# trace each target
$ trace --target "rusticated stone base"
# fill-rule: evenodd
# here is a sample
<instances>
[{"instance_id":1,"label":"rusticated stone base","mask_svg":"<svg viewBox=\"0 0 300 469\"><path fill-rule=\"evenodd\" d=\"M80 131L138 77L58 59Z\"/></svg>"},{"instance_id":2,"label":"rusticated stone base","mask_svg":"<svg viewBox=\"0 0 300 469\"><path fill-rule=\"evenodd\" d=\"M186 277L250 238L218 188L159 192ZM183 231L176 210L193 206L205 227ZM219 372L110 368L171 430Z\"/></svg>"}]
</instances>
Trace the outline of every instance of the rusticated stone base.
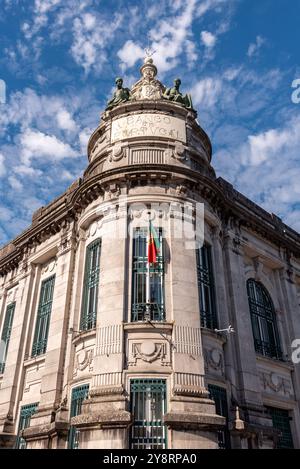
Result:
<instances>
[{"instance_id":1,"label":"rusticated stone base","mask_svg":"<svg viewBox=\"0 0 300 469\"><path fill-rule=\"evenodd\" d=\"M43 425L38 425L24 429L22 433L22 437L26 440L28 450L29 449L36 449L59 448L65 448L69 427L69 422L56 421L51 423Z\"/></svg>"}]
</instances>

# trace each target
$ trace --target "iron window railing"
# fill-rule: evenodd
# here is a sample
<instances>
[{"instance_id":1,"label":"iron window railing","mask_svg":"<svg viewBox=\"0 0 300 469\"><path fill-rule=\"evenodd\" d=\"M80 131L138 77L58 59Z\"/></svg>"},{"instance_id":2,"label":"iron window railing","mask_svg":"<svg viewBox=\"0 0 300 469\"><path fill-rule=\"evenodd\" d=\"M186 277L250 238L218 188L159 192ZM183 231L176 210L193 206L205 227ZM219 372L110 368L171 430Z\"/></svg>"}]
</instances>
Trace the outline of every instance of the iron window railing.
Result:
<instances>
[{"instance_id":1,"label":"iron window railing","mask_svg":"<svg viewBox=\"0 0 300 469\"><path fill-rule=\"evenodd\" d=\"M88 397L89 389L89 384L85 385L79 386L72 390L71 401L70 418L74 417L81 414L81 410L83 401ZM80 431L76 427L71 425L69 430L68 441L68 449L78 449L79 445L79 435Z\"/></svg>"},{"instance_id":2,"label":"iron window railing","mask_svg":"<svg viewBox=\"0 0 300 469\"><path fill-rule=\"evenodd\" d=\"M130 440L129 445L131 449L163 449L167 448L166 428L163 422L163 417L166 412L166 384L165 380L155 379L136 379L131 381L131 411L133 415L133 424L130 431Z\"/></svg>"},{"instance_id":3,"label":"iron window railing","mask_svg":"<svg viewBox=\"0 0 300 469\"><path fill-rule=\"evenodd\" d=\"M225 389L221 387L209 384L208 386L208 390L212 399L214 400L216 407L216 414L226 418L226 426L224 430L218 430L218 444L220 449L229 449L231 448L229 428L228 423L229 423L228 418L229 418L228 411L227 394Z\"/></svg>"},{"instance_id":4,"label":"iron window railing","mask_svg":"<svg viewBox=\"0 0 300 469\"><path fill-rule=\"evenodd\" d=\"M8 349L11 333L14 315L15 307L15 302L10 304L6 307L6 312L2 332L0 346L0 374L4 373L5 366Z\"/></svg>"},{"instance_id":5,"label":"iron window railing","mask_svg":"<svg viewBox=\"0 0 300 469\"><path fill-rule=\"evenodd\" d=\"M249 279L247 282L248 299L251 318L255 350L260 354L277 359L282 359L282 355L274 307L273 303L269 294L263 285L253 279Z\"/></svg>"},{"instance_id":6,"label":"iron window railing","mask_svg":"<svg viewBox=\"0 0 300 469\"><path fill-rule=\"evenodd\" d=\"M199 305L201 321L201 326L210 329L216 329L218 326L216 309L215 290L211 254L211 246L205 245L200 249L196 250L197 273L199 297Z\"/></svg>"},{"instance_id":7,"label":"iron window railing","mask_svg":"<svg viewBox=\"0 0 300 469\"><path fill-rule=\"evenodd\" d=\"M55 281L55 274L42 282L36 323L35 332L32 350L32 356L37 356L45 353L46 352L51 314L53 298L54 287Z\"/></svg>"},{"instance_id":8,"label":"iron window railing","mask_svg":"<svg viewBox=\"0 0 300 469\"><path fill-rule=\"evenodd\" d=\"M38 403L32 403L34 404L25 405L21 407L20 412L20 417L19 421L18 432L16 441L15 446L16 449L26 449L27 445L25 439L21 436L24 429L29 427L30 425L31 416L37 412Z\"/></svg>"},{"instance_id":9,"label":"iron window railing","mask_svg":"<svg viewBox=\"0 0 300 469\"><path fill-rule=\"evenodd\" d=\"M89 330L96 327L97 313L98 291L100 268L100 262L101 240L97 239L87 246L86 253L85 269L83 291L83 295L80 325L80 330Z\"/></svg>"},{"instance_id":10,"label":"iron window railing","mask_svg":"<svg viewBox=\"0 0 300 469\"><path fill-rule=\"evenodd\" d=\"M278 449L293 449L294 447L291 429L290 423L291 419L288 410L273 408L269 407L268 409L272 417L273 427L281 432L276 447Z\"/></svg>"},{"instance_id":11,"label":"iron window railing","mask_svg":"<svg viewBox=\"0 0 300 469\"><path fill-rule=\"evenodd\" d=\"M161 247L161 252L155 264L150 264L150 303L147 303L146 293L147 271L148 230L145 228L138 228L134 230L133 243L133 262L132 295L131 322L145 321L149 319L152 321L165 321L164 290L164 259L162 229L157 230Z\"/></svg>"}]
</instances>

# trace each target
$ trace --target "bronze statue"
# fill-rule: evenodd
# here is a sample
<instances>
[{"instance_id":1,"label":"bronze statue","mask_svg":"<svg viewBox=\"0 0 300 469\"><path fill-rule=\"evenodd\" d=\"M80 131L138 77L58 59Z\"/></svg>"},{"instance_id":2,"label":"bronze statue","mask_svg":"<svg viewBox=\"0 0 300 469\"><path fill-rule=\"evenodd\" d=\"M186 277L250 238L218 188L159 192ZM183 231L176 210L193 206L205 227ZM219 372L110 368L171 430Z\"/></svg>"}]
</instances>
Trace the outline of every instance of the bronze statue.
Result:
<instances>
[{"instance_id":1,"label":"bronze statue","mask_svg":"<svg viewBox=\"0 0 300 469\"><path fill-rule=\"evenodd\" d=\"M174 87L166 89L166 90L163 95L163 99L164 98L182 105L187 108L193 109L192 100L190 95L189 94L183 95L180 91L181 80L177 77L174 81Z\"/></svg>"},{"instance_id":2,"label":"bronze statue","mask_svg":"<svg viewBox=\"0 0 300 469\"><path fill-rule=\"evenodd\" d=\"M106 110L109 110L120 104L130 100L130 90L127 88L123 88L123 79L119 77L117 78L116 78L115 82L117 86L116 90L114 93L113 97L107 104Z\"/></svg>"}]
</instances>

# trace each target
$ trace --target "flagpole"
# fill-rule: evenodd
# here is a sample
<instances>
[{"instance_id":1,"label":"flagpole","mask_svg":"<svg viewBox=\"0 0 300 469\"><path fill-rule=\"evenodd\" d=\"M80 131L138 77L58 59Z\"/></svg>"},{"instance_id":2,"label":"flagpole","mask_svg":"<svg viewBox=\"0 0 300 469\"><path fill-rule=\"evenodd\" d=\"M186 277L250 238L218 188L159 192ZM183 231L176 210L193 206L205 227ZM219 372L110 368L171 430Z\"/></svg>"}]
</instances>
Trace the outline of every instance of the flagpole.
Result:
<instances>
[{"instance_id":1,"label":"flagpole","mask_svg":"<svg viewBox=\"0 0 300 469\"><path fill-rule=\"evenodd\" d=\"M149 230L147 238L147 261L146 280L146 312L145 317L146 321L151 319L150 302L150 265L148 252L149 248L150 236L150 218L151 212L148 212L148 230Z\"/></svg>"}]
</instances>

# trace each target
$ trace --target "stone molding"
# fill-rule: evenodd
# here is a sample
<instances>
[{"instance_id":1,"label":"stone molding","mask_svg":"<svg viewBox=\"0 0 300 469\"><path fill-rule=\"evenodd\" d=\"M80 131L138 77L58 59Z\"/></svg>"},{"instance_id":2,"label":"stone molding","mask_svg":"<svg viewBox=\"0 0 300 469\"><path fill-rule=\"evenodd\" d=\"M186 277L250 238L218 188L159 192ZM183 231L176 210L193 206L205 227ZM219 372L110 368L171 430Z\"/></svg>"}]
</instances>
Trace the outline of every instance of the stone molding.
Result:
<instances>
[{"instance_id":1,"label":"stone molding","mask_svg":"<svg viewBox=\"0 0 300 469\"><path fill-rule=\"evenodd\" d=\"M132 415L128 411L122 410L117 411L112 409L108 412L103 412L99 413L93 411L87 414L81 414L71 419L71 425L74 425L79 428L82 429L89 427L97 426L97 428L105 429L128 428L132 422Z\"/></svg>"},{"instance_id":2,"label":"stone molding","mask_svg":"<svg viewBox=\"0 0 300 469\"><path fill-rule=\"evenodd\" d=\"M225 426L226 422L226 418L215 414L197 413L192 413L188 412L182 413L173 413L171 412L164 415L164 423L170 428L180 430L205 430L214 432L217 429L221 429Z\"/></svg>"}]
</instances>

